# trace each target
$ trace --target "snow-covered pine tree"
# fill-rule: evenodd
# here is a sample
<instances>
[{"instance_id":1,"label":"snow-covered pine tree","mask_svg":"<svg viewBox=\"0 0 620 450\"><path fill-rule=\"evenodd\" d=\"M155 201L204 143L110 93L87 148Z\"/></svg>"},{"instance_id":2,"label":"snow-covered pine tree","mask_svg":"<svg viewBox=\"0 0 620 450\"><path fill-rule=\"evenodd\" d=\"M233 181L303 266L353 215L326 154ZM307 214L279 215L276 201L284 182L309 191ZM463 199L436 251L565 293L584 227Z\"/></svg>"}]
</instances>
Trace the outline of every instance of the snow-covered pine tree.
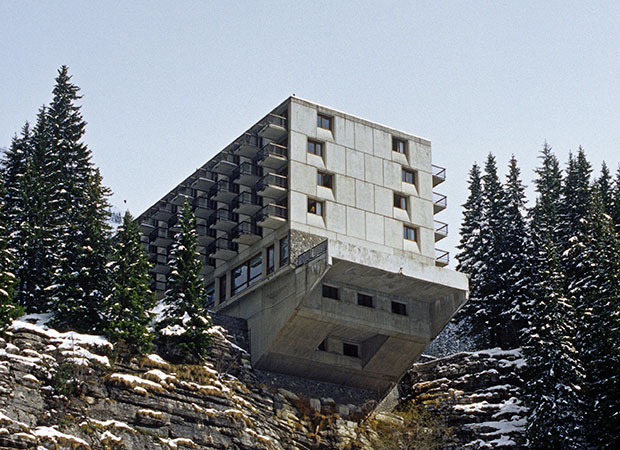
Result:
<instances>
[{"instance_id":1,"label":"snow-covered pine tree","mask_svg":"<svg viewBox=\"0 0 620 450\"><path fill-rule=\"evenodd\" d=\"M612 210L610 214L614 222L616 231L620 232L620 166L617 171L616 176L613 183L612 194Z\"/></svg>"},{"instance_id":2,"label":"snow-covered pine tree","mask_svg":"<svg viewBox=\"0 0 620 450\"><path fill-rule=\"evenodd\" d=\"M611 215L613 214L614 203L613 200L613 194L612 179L608 167L604 161L602 164L600 177L596 179L594 186L597 191L599 196L605 213Z\"/></svg>"},{"instance_id":3,"label":"snow-covered pine tree","mask_svg":"<svg viewBox=\"0 0 620 450\"><path fill-rule=\"evenodd\" d=\"M509 170L504 188L505 194L505 208L503 213L502 238L500 243L502 256L501 264L502 276L501 283L502 287L498 297L503 299L504 306L500 312L500 320L502 327L499 331L500 345L505 348L516 348L522 345L523 330L528 327L530 301L528 297L531 281L530 264L527 251L528 232L526 222L524 217L526 200L525 195L525 187L521 180L517 161L513 154L509 164Z\"/></svg>"},{"instance_id":4,"label":"snow-covered pine tree","mask_svg":"<svg viewBox=\"0 0 620 450\"><path fill-rule=\"evenodd\" d=\"M81 98L78 87L72 83L66 66L62 66L59 71L48 114L48 124L57 172L56 186L58 197L57 215L59 226L58 244L60 251L53 282L49 289L53 292L53 301L55 312L55 326L62 328L71 328L81 331L102 331L103 321L102 308L109 284L106 267L109 250L109 227L107 221L109 192L102 184L100 175L91 162L91 152L82 141L86 126L76 102Z\"/></svg>"},{"instance_id":5,"label":"snow-covered pine tree","mask_svg":"<svg viewBox=\"0 0 620 450\"><path fill-rule=\"evenodd\" d=\"M180 231L175 238L170 256L169 265L171 270L168 279L168 289L163 300L167 307L163 319L157 325L158 336L157 342L169 356L174 358L176 354L191 360L199 360L207 355L211 337L208 332L211 322L206 303L204 282L200 274L202 264L197 251L197 236L195 218L190 204L186 201L179 219Z\"/></svg>"},{"instance_id":6,"label":"snow-covered pine tree","mask_svg":"<svg viewBox=\"0 0 620 450\"><path fill-rule=\"evenodd\" d=\"M534 182L536 187L537 195L536 203L530 212L530 225L532 229L543 229L548 230L555 245L558 243L556 229L559 222L559 216L560 200L562 193L562 176L559 161L546 141L539 157L542 161L542 166L534 170L538 176Z\"/></svg>"},{"instance_id":7,"label":"snow-covered pine tree","mask_svg":"<svg viewBox=\"0 0 620 450\"><path fill-rule=\"evenodd\" d=\"M469 195L463 206L463 219L460 231L460 241L457 247L459 251L457 255L458 262L457 270L466 273L469 277L470 292L468 301L459 312L457 318L459 334L462 339L473 339L478 346L486 344L488 340L487 334L488 330L486 312L480 292L481 278L485 268L482 259L483 246L481 229L483 216L482 185L480 167L474 163L469 174Z\"/></svg>"},{"instance_id":8,"label":"snow-covered pine tree","mask_svg":"<svg viewBox=\"0 0 620 450\"><path fill-rule=\"evenodd\" d=\"M107 300L105 333L113 342L119 342L132 353L140 353L150 351L153 337L147 328L153 317L149 312L155 305L154 295L150 288L151 278L148 272L150 265L148 261L146 252L140 241L140 230L130 213L126 211L122 224L113 240L113 250L110 266L112 287L110 296Z\"/></svg>"},{"instance_id":9,"label":"snow-covered pine tree","mask_svg":"<svg viewBox=\"0 0 620 450\"><path fill-rule=\"evenodd\" d=\"M563 293L564 283L556 247L553 241L552 232L543 221L532 230L532 238L536 251L532 258L537 270L533 287L530 292L531 298L530 324L523 348L527 363L523 374L524 382L522 387L524 404L530 409L526 430L528 441L528 448L544 450L551 449L584 449L585 433L583 418L583 406L580 393L585 382L585 377L574 342L575 338L575 325L573 321L572 306Z\"/></svg>"},{"instance_id":10,"label":"snow-covered pine tree","mask_svg":"<svg viewBox=\"0 0 620 450\"><path fill-rule=\"evenodd\" d=\"M23 313L23 309L14 301L14 285L16 281L14 270L14 263L13 256L7 247L8 241L8 236L6 227L5 200L4 202L5 195L4 182L0 176L0 329L3 328L14 319L18 317Z\"/></svg>"}]
</instances>

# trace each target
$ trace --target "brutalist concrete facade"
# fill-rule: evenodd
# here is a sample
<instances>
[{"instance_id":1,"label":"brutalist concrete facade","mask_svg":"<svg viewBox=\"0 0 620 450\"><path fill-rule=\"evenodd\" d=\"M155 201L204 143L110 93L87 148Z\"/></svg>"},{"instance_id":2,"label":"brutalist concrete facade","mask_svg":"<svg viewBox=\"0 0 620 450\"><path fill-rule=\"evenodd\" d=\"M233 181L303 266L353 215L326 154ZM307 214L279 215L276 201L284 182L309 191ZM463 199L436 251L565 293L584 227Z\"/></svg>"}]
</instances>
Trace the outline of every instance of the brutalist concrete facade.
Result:
<instances>
[{"instance_id":1,"label":"brutalist concrete facade","mask_svg":"<svg viewBox=\"0 0 620 450\"><path fill-rule=\"evenodd\" d=\"M447 268L447 253L435 248L435 243L447 235L447 225L434 219L446 206L446 198L432 190L445 179L445 170L432 165L430 141L291 96L139 217L145 245L149 248L157 292L164 293L168 271L167 256L176 228L177 214L185 200L193 204L198 224L199 243L210 307L217 312L248 320L251 350L254 367L382 391L398 380L465 301L468 287L466 276Z\"/></svg>"}]
</instances>

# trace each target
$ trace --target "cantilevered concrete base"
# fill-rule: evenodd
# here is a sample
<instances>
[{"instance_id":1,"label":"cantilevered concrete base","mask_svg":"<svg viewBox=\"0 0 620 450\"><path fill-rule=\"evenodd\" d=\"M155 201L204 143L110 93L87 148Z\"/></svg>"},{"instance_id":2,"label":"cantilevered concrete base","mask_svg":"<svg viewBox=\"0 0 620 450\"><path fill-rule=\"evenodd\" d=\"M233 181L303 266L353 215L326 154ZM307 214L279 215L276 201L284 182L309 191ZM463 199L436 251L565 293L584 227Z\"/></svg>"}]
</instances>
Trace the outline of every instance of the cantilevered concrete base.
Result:
<instances>
[{"instance_id":1,"label":"cantilevered concrete base","mask_svg":"<svg viewBox=\"0 0 620 450\"><path fill-rule=\"evenodd\" d=\"M399 379L440 331L466 299L467 281L463 274L429 265L334 241L328 241L326 253L278 276L264 281L229 305L224 304L218 309L223 313L244 318L248 321L253 364L258 368L367 389L383 391ZM338 299L323 297L323 284L337 289ZM373 307L358 305L358 293L372 297ZM394 313L393 302L406 306L406 315Z\"/></svg>"}]
</instances>

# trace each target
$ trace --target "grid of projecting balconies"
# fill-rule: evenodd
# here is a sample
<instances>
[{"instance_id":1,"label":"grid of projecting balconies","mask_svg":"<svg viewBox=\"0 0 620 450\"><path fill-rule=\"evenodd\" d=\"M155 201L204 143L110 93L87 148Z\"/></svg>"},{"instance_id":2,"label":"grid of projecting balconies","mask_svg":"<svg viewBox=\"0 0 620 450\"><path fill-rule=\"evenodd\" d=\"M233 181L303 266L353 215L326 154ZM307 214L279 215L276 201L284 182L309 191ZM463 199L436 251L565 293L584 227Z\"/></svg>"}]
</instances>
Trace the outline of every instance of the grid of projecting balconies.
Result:
<instances>
[{"instance_id":1,"label":"grid of projecting balconies","mask_svg":"<svg viewBox=\"0 0 620 450\"><path fill-rule=\"evenodd\" d=\"M219 261L227 261L235 257L240 250L259 241L268 230L278 229L288 221L288 134L287 113L278 114L271 113L209 161L138 219L142 230L142 241L147 247L155 278L155 290L161 293L165 291L169 271L168 260L175 234L179 231L177 223L179 214L187 200L192 205L197 224L198 248L203 264L202 274L207 275L213 272Z\"/></svg>"}]
</instances>

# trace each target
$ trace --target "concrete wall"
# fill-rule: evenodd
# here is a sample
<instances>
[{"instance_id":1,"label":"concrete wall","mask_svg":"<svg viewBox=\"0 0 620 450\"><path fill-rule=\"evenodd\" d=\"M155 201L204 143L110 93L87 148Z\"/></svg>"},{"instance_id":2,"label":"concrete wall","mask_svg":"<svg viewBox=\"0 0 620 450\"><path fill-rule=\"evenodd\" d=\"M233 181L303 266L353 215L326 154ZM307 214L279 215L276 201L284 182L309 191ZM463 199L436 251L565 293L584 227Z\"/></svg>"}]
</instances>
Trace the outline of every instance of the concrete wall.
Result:
<instances>
[{"instance_id":1,"label":"concrete wall","mask_svg":"<svg viewBox=\"0 0 620 450\"><path fill-rule=\"evenodd\" d=\"M435 249L433 222L431 148L428 141L292 97L290 107L290 160L289 164L290 182L290 225L293 229L391 254L412 258L423 264L434 264ZM325 211L322 217L307 212L308 197L324 201ZM324 142L324 156L320 157L307 152L308 138ZM333 189L317 186L317 170L333 174ZM333 118L332 132L316 127L317 112ZM418 243L403 239L403 224L414 226L419 230ZM402 182L402 167L417 171L417 186ZM408 211L393 207L394 191L407 196ZM392 151L392 137L407 141L407 155Z\"/></svg>"}]
</instances>

